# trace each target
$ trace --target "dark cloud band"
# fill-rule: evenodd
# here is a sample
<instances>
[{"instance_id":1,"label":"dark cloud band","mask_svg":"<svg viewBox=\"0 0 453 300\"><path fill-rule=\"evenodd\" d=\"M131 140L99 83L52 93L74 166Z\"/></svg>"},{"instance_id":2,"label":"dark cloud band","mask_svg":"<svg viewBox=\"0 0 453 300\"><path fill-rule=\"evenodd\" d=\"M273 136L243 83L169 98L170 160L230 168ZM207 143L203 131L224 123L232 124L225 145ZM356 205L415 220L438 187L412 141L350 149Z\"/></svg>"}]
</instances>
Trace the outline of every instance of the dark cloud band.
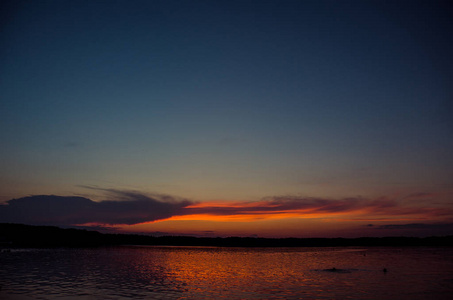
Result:
<instances>
[{"instance_id":1,"label":"dark cloud band","mask_svg":"<svg viewBox=\"0 0 453 300\"><path fill-rule=\"evenodd\" d=\"M160 199L156 197L149 197L140 193L117 191L116 196L111 200L96 202L83 197L68 197L49 195L45 195L33 196L9 200L6 205L0 205L0 218L1 222L6 222L55 225L70 225L92 223L115 225L120 224L134 224L155 221L165 219L175 215L183 214L183 208L194 203L188 200L171 199L169 196L164 196ZM115 194L115 190L111 190L111 194Z\"/></svg>"}]
</instances>

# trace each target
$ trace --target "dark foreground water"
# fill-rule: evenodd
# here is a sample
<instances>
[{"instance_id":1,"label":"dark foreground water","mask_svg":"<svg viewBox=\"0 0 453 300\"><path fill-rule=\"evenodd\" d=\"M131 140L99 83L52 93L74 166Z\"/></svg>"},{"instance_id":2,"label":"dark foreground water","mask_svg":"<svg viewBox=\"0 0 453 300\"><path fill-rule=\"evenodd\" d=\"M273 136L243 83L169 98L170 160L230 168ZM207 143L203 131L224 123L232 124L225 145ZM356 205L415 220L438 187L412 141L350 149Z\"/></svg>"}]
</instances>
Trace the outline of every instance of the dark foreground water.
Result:
<instances>
[{"instance_id":1,"label":"dark foreground water","mask_svg":"<svg viewBox=\"0 0 453 300\"><path fill-rule=\"evenodd\" d=\"M127 246L121 247L85 249L14 249L0 252L0 299L214 299L437 299L450 299L453 292L453 248L447 248L297 248L219 248L197 247L155 247Z\"/></svg>"}]
</instances>

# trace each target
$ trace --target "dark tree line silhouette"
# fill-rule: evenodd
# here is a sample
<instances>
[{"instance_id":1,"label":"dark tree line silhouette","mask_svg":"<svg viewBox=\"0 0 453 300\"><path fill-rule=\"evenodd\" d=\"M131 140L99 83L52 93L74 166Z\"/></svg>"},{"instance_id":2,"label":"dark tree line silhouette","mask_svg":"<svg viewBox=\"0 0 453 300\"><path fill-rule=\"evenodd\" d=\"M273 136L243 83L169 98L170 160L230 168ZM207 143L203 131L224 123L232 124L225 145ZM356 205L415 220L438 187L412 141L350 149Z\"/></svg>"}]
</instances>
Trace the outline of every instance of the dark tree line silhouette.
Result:
<instances>
[{"instance_id":1,"label":"dark tree line silhouette","mask_svg":"<svg viewBox=\"0 0 453 300\"><path fill-rule=\"evenodd\" d=\"M205 246L232 247L324 247L347 246L453 246L453 236L444 236L420 238L416 237L373 237L351 238L266 238L244 237L229 237L221 238L181 236L153 236L133 234L113 234L81 229L65 229L52 226L35 226L20 224L0 223L0 247L85 247L129 245Z\"/></svg>"}]
</instances>

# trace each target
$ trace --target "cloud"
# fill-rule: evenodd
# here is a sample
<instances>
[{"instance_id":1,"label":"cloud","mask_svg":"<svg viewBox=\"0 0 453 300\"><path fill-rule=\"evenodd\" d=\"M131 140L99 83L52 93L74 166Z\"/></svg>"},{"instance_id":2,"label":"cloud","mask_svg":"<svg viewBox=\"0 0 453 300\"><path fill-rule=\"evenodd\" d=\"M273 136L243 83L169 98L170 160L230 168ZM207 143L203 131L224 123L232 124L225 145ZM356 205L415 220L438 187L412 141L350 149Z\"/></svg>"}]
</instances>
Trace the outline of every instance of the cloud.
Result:
<instances>
[{"instance_id":1,"label":"cloud","mask_svg":"<svg viewBox=\"0 0 453 300\"><path fill-rule=\"evenodd\" d=\"M453 232L453 223L435 223L431 224L419 223L413 223L409 224L394 224L382 225L375 228L378 229L387 229L391 230L398 229L396 230L403 229L408 229L429 230L452 230Z\"/></svg>"},{"instance_id":2,"label":"cloud","mask_svg":"<svg viewBox=\"0 0 453 300\"><path fill-rule=\"evenodd\" d=\"M406 196L405 199L412 199L425 198L429 198L434 197L438 195L437 193L432 193L420 192L418 193L413 193Z\"/></svg>"},{"instance_id":3,"label":"cloud","mask_svg":"<svg viewBox=\"0 0 453 300\"><path fill-rule=\"evenodd\" d=\"M350 198L337 200L316 198L281 197L280 197L274 197L270 198L267 198L261 201L251 202L231 203L227 204L217 203L204 203L191 206L185 209L190 214L207 214L223 216L226 215L273 214L290 213L298 212L313 213L323 212L328 213L350 211L354 210L360 207L360 199Z\"/></svg>"},{"instance_id":4,"label":"cloud","mask_svg":"<svg viewBox=\"0 0 453 300\"><path fill-rule=\"evenodd\" d=\"M0 222L29 223L27 224L65 225L71 225L95 223L100 224L115 225L126 224L128 225L154 221L165 219L183 213L183 208L194 203L184 199L178 199L165 195L160 196L156 195L152 197L135 192L125 191L120 191L111 189L106 191L110 194L111 199L98 202L82 197L70 197L50 195L42 195L26 197L7 201L5 205L0 205Z\"/></svg>"},{"instance_id":5,"label":"cloud","mask_svg":"<svg viewBox=\"0 0 453 300\"><path fill-rule=\"evenodd\" d=\"M201 203L190 206L184 209L185 214L192 214L197 215L204 214L216 216L251 215L260 216L281 214L318 215L322 214L329 215L347 213L353 213L363 215L371 215L375 216L380 215L410 215L439 216L453 216L453 211L444 207L414 206L404 206L396 200L384 197L372 200L366 199L359 197L353 198L335 199L285 196L283 197L271 197L255 202L221 203Z\"/></svg>"},{"instance_id":6,"label":"cloud","mask_svg":"<svg viewBox=\"0 0 453 300\"><path fill-rule=\"evenodd\" d=\"M87 226L131 225L168 219L205 220L250 220L293 217L326 218L343 214L369 219L390 218L388 219L403 218L445 221L453 218L453 211L451 207L430 206L429 202L412 206L397 199L386 197L374 199L367 199L360 197L354 197L339 199L288 196L270 197L258 201L240 202L202 202L198 203L182 198L167 195L155 194L151 195L133 191L110 189L88 186L86 188L102 192L107 200L95 201L85 197L71 197L48 195L33 196L10 200L4 205L0 205L0 222L7 222L64 226L82 225ZM391 229L391 224L386 227L373 227L381 229Z\"/></svg>"}]
</instances>

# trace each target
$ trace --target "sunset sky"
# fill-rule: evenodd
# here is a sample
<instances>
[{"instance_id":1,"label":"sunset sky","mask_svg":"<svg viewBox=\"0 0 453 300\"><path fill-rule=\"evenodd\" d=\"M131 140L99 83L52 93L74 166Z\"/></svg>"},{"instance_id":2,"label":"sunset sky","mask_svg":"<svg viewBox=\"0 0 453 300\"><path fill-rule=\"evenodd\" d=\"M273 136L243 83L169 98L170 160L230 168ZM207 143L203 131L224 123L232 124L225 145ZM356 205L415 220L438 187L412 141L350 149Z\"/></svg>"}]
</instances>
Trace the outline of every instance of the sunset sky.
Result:
<instances>
[{"instance_id":1,"label":"sunset sky","mask_svg":"<svg viewBox=\"0 0 453 300\"><path fill-rule=\"evenodd\" d=\"M423 236L453 234L453 6L451 1L67 1L18 1L1 1L0 65L0 222L11 222L96 228L106 231L209 236L318 237L392 236L397 235Z\"/></svg>"}]
</instances>

